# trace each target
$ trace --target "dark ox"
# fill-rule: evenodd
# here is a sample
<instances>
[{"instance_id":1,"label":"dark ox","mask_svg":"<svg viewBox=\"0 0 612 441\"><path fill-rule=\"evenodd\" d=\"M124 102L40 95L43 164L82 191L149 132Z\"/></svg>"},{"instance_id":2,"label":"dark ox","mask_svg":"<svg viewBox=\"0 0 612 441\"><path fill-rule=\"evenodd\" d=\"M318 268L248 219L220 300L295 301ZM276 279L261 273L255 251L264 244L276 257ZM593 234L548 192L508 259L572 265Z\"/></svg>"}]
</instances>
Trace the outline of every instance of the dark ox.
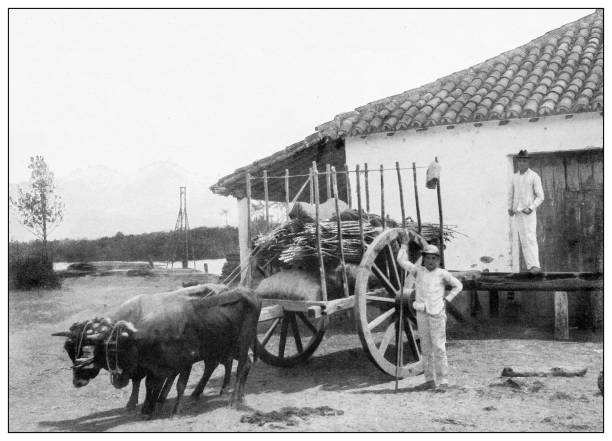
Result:
<instances>
[{"instance_id":1,"label":"dark ox","mask_svg":"<svg viewBox=\"0 0 612 441\"><path fill-rule=\"evenodd\" d=\"M193 363L204 360L205 372L192 395L197 397L201 394L210 376L220 362L226 367L224 385L229 381L232 357L238 360L236 384L231 402L237 403L243 400L245 383L252 361L249 356L249 349L254 347L260 304L253 292L245 288L235 288L214 296L189 295L189 289L149 296L147 302L140 296L131 300L139 313L138 328L126 320L109 320L106 332L85 334L84 342L93 344L86 351L94 353L87 357L72 357L80 379L87 381L101 368L107 368L111 374L111 381L115 387L125 387L131 378L136 388L136 380L146 376L146 396L142 412L151 415L154 411L156 402L163 401L174 378L178 375L177 388L177 400L173 413L180 411L184 391ZM66 345L74 344L70 338ZM71 352L76 355L76 348Z\"/></svg>"},{"instance_id":2,"label":"dark ox","mask_svg":"<svg viewBox=\"0 0 612 441\"><path fill-rule=\"evenodd\" d=\"M69 331L52 334L67 337L64 347L73 363L73 384L77 387L84 386L99 373L100 369L108 369L111 373L111 383L118 388L124 387L132 380L132 391L127 407L133 409L137 405L140 382L149 373L144 365L131 366L130 349L133 342L132 338L142 340L143 334L137 336L134 324L148 326L155 322L156 311L163 311L165 307L171 310L170 314L161 314L170 319L173 314L176 322L182 322L175 316L180 314L179 304L191 300L218 295L227 290L226 286L209 284L201 287L180 290L170 293L137 296L122 304L113 316L115 319L97 319L73 324ZM195 398L199 397L213 372L221 362L225 368L225 373L221 395L229 384L232 364L232 355L218 360L208 356L202 378L192 394ZM155 376L156 385L161 381L162 387L160 391L155 391L155 398L149 393L147 397L150 408L152 400L159 402L164 402L178 371L164 377ZM177 388L182 396L189 374L183 367L183 375L177 384ZM124 359L131 367L125 371L117 364L116 359ZM180 340L180 336L174 335L173 340Z\"/></svg>"}]
</instances>

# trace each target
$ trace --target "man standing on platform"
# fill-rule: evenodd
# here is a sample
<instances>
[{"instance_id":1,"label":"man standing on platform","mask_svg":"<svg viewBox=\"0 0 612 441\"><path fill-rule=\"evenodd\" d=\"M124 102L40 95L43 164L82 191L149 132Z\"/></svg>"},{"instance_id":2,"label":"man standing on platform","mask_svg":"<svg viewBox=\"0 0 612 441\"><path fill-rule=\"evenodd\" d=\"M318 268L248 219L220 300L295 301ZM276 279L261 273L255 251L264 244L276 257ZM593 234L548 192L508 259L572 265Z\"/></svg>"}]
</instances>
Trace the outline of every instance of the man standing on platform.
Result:
<instances>
[{"instance_id":1,"label":"man standing on platform","mask_svg":"<svg viewBox=\"0 0 612 441\"><path fill-rule=\"evenodd\" d=\"M529 271L533 273L541 272L537 239L536 234L537 225L536 212L537 207L544 201L544 195L540 176L529 168L529 157L526 150L521 150L517 156L518 172L513 175L508 197L508 214L514 219L513 223L515 228L526 265Z\"/></svg>"}]
</instances>

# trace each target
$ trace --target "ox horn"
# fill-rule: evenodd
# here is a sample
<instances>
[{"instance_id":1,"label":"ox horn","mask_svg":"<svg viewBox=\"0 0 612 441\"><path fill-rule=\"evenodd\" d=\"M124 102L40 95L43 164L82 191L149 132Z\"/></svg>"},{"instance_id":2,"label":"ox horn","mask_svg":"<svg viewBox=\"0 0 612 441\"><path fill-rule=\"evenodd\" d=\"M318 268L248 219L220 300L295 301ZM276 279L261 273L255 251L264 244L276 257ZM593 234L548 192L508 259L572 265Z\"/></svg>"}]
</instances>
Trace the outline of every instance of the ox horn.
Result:
<instances>
[{"instance_id":1,"label":"ox horn","mask_svg":"<svg viewBox=\"0 0 612 441\"><path fill-rule=\"evenodd\" d=\"M70 331L61 331L63 332L52 333L51 336L68 337L72 335Z\"/></svg>"},{"instance_id":2,"label":"ox horn","mask_svg":"<svg viewBox=\"0 0 612 441\"><path fill-rule=\"evenodd\" d=\"M105 335L103 334L105 333L95 333L97 334L87 335L87 339L90 340L97 341L103 339Z\"/></svg>"},{"instance_id":3,"label":"ox horn","mask_svg":"<svg viewBox=\"0 0 612 441\"><path fill-rule=\"evenodd\" d=\"M125 325L125 327L130 333L134 333L138 332L138 331L131 322L127 322Z\"/></svg>"}]
</instances>

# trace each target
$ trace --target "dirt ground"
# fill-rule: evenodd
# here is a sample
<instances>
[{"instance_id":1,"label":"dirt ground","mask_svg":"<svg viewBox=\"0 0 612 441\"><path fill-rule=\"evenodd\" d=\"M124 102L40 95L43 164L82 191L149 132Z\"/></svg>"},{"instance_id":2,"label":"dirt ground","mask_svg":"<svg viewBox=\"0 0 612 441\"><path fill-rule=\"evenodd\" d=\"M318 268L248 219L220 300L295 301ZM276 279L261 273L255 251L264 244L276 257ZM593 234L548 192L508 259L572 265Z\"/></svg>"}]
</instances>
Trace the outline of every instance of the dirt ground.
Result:
<instances>
[{"instance_id":1,"label":"dirt ground","mask_svg":"<svg viewBox=\"0 0 612 441\"><path fill-rule=\"evenodd\" d=\"M49 336L52 332L67 330L72 322L103 315L116 305L136 294L166 291L180 287L180 280L169 277L150 278L109 276L65 280L63 289L54 291L9 292L9 431L603 431L603 398L595 383L603 362L603 346L601 334L574 332L570 342L552 341L552 332L510 325L488 324L478 331L450 332L447 348L451 373L451 388L445 393L413 391L414 386L424 381L422 376L401 380L399 393L394 393L394 380L379 371L367 358L352 325L340 317L333 321L321 346L307 364L291 369L276 368L258 361L248 378L245 405L239 409L227 408L228 396L218 396L224 368L219 367L199 401L186 397L183 415L170 417L175 394L173 389L161 413L151 421L142 420L139 413L124 410L131 388L114 389L104 371L86 387L77 389L72 386L69 360L63 349L63 339ZM570 378L549 377L519 379L514 387L498 376L504 366L548 369L552 367L588 368L587 376ZM190 393L201 376L203 365L199 363L194 366L186 393ZM281 411L279 421L251 417L256 412ZM142 385L140 399L145 399Z\"/></svg>"}]
</instances>

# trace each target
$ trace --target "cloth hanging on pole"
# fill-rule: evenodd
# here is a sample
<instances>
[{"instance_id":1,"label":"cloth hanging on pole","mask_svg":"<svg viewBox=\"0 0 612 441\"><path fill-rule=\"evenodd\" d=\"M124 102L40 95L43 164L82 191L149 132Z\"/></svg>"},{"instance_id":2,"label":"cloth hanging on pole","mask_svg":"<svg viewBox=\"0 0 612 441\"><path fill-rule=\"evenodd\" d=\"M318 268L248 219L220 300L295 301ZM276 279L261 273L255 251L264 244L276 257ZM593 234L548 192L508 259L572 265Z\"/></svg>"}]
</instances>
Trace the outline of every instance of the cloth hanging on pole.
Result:
<instances>
[{"instance_id":1,"label":"cloth hanging on pole","mask_svg":"<svg viewBox=\"0 0 612 441\"><path fill-rule=\"evenodd\" d=\"M436 161L433 162L428 166L426 174L426 187L429 189L434 189L437 187L440 177L441 169L441 165Z\"/></svg>"}]
</instances>

